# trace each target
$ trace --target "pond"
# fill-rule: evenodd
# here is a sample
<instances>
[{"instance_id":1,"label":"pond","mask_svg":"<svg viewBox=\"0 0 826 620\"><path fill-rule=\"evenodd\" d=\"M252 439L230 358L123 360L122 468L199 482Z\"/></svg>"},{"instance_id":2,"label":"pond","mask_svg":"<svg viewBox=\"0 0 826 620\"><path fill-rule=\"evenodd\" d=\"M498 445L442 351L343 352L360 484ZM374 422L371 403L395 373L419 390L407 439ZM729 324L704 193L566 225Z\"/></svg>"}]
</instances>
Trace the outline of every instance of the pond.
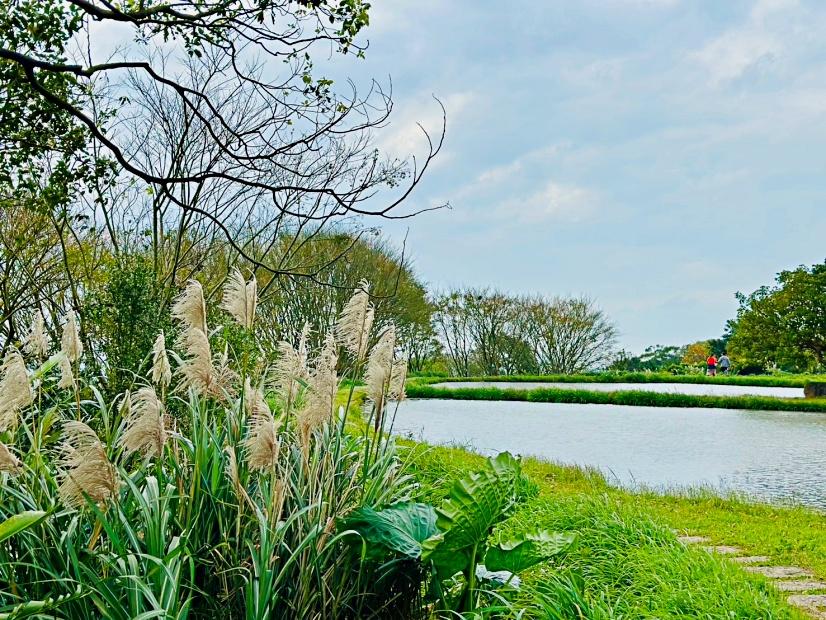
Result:
<instances>
[{"instance_id":1,"label":"pond","mask_svg":"<svg viewBox=\"0 0 826 620\"><path fill-rule=\"evenodd\" d=\"M775 502L794 502L826 509L826 414L794 412L771 412L707 409L679 409L631 406L414 399L401 403L393 432L436 444L462 444L488 455L506 450L562 463L599 468L612 483L631 488L645 487L661 490L708 486L716 491L744 493L756 499Z\"/></svg>"},{"instance_id":2,"label":"pond","mask_svg":"<svg viewBox=\"0 0 826 620\"><path fill-rule=\"evenodd\" d=\"M532 389L545 388L580 389L605 392L614 391L644 391L698 395L731 396L749 395L800 398L804 397L803 388L710 384L662 383L595 383L537 382L508 382L504 381L492 382L477 381L479 382L447 382L434 384L434 387L449 388L494 387L504 389Z\"/></svg>"}]
</instances>

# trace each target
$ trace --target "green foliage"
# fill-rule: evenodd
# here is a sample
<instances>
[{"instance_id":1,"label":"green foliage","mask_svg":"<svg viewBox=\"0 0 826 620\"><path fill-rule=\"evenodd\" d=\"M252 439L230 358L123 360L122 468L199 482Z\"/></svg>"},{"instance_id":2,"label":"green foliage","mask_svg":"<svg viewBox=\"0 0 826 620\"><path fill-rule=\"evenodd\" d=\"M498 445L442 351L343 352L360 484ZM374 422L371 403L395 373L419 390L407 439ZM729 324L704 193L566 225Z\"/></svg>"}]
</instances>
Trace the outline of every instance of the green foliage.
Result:
<instances>
[{"instance_id":1,"label":"green foliage","mask_svg":"<svg viewBox=\"0 0 826 620\"><path fill-rule=\"evenodd\" d=\"M575 535L570 533L551 533L546 531L526 532L523 537L501 541L489 547L484 557L484 563L487 569L493 571L499 571L503 570L513 573L520 573L563 552L571 547L575 540Z\"/></svg>"},{"instance_id":2,"label":"green foliage","mask_svg":"<svg viewBox=\"0 0 826 620\"><path fill-rule=\"evenodd\" d=\"M407 395L413 398L425 398L463 400L521 401L553 403L603 404L682 408L715 408L749 410L826 412L826 399L783 398L754 396L720 396L651 392L637 390L606 392L577 389L543 388L530 390L514 389L502 389L494 387L468 388L442 388L415 383L408 386Z\"/></svg>"},{"instance_id":3,"label":"green foliage","mask_svg":"<svg viewBox=\"0 0 826 620\"><path fill-rule=\"evenodd\" d=\"M43 519L46 515L46 511L25 511L7 518L6 520L0 523L0 543L17 534L35 525Z\"/></svg>"},{"instance_id":4,"label":"green foliage","mask_svg":"<svg viewBox=\"0 0 826 620\"><path fill-rule=\"evenodd\" d=\"M368 507L362 507L352 512L341 524L341 529L355 531L368 544L367 551L368 557L376 557L388 553L396 553L411 559L420 559L422 552L422 542L437 534L436 513L433 507L427 504L415 503L400 503L378 511Z\"/></svg>"},{"instance_id":5,"label":"green foliage","mask_svg":"<svg viewBox=\"0 0 826 620\"><path fill-rule=\"evenodd\" d=\"M514 619L590 620L672 618L765 618L796 620L804 617L785 603L785 597L759 576L751 575L726 558L678 543L672 529L711 536L713 543L742 545L745 554L771 554L773 563L803 566L816 569L818 577L826 576L826 534L822 526L822 514L804 509L763 505L696 492L683 495L663 495L659 493L634 493L610 486L602 476L590 470L527 459L522 463L523 472L540 486L537 496L517 505L513 515L498 527L493 539L508 540L522 537L538 529L577 533L577 544L568 548L563 562L538 565L524 574L520 590L499 616ZM451 479L481 467L485 458L458 448L435 447L407 442L411 470L420 483L420 499L436 497L447 492Z\"/></svg>"},{"instance_id":6,"label":"green foliage","mask_svg":"<svg viewBox=\"0 0 826 620\"><path fill-rule=\"evenodd\" d=\"M435 574L435 582L430 586L438 596L443 609L471 613L478 608L480 594L477 590L477 566L489 562L498 568L486 567L493 570L508 570L513 573L521 572L564 551L573 541L573 535L537 532L488 546L488 541L495 527L501 523L513 509L520 495L518 483L522 477L519 461L507 452L484 462L482 467L468 473L453 483L447 496L435 511L430 505L419 503L398 504L379 511L368 508L359 509L340 524L340 530L355 532L365 548L364 556L373 560L391 559L400 556L409 560L420 560ZM449 587L457 574L461 574L462 584L458 589Z\"/></svg>"},{"instance_id":7,"label":"green foliage","mask_svg":"<svg viewBox=\"0 0 826 620\"><path fill-rule=\"evenodd\" d=\"M143 374L151 362L150 354L154 340L162 329L169 329L169 317L166 309L162 307L156 283L156 276L148 259L141 254L118 256L107 269L101 285L90 293L85 308L85 327L97 347L97 356L106 373L108 393L115 394L132 386L137 375Z\"/></svg>"},{"instance_id":8,"label":"green foliage","mask_svg":"<svg viewBox=\"0 0 826 620\"><path fill-rule=\"evenodd\" d=\"M826 263L781 272L776 276L776 286L764 286L749 295L737 294L740 305L736 319L729 322L731 353L740 358L744 364L752 364L764 368L776 367L797 372L821 369L826 363L826 314L823 310L826 306Z\"/></svg>"}]
</instances>

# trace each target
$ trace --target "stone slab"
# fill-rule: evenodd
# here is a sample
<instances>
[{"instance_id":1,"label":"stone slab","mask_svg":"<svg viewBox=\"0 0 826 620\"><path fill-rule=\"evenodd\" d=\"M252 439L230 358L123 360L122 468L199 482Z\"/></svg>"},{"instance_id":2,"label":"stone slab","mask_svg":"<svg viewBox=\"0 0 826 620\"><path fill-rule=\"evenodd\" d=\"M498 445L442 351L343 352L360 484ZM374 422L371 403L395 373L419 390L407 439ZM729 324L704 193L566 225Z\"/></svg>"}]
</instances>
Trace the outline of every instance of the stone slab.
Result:
<instances>
[{"instance_id":1,"label":"stone slab","mask_svg":"<svg viewBox=\"0 0 826 620\"><path fill-rule=\"evenodd\" d=\"M744 570L754 573L757 573L773 579L780 579L796 577L811 577L814 575L809 571L798 567L788 566L744 566Z\"/></svg>"},{"instance_id":2,"label":"stone slab","mask_svg":"<svg viewBox=\"0 0 826 620\"><path fill-rule=\"evenodd\" d=\"M734 562L741 564L762 564L764 565L770 562L770 556L761 556L745 556L735 557L729 558Z\"/></svg>"},{"instance_id":3,"label":"stone slab","mask_svg":"<svg viewBox=\"0 0 826 620\"><path fill-rule=\"evenodd\" d=\"M722 545L717 546L708 546L702 547L707 551L713 553L725 555L736 555L742 553L742 549L732 546Z\"/></svg>"},{"instance_id":4,"label":"stone slab","mask_svg":"<svg viewBox=\"0 0 826 620\"><path fill-rule=\"evenodd\" d=\"M772 585L779 590L789 592L801 592L826 589L826 583L814 580L776 580Z\"/></svg>"},{"instance_id":5,"label":"stone slab","mask_svg":"<svg viewBox=\"0 0 826 620\"><path fill-rule=\"evenodd\" d=\"M788 597L787 602L803 610L813 617L820 620L826 619L826 595L822 594L810 595L812 594L803 595L799 594Z\"/></svg>"},{"instance_id":6,"label":"stone slab","mask_svg":"<svg viewBox=\"0 0 826 620\"><path fill-rule=\"evenodd\" d=\"M689 535L685 536L679 536L678 540L684 544L698 544L711 542L709 538L704 536L692 536Z\"/></svg>"}]
</instances>

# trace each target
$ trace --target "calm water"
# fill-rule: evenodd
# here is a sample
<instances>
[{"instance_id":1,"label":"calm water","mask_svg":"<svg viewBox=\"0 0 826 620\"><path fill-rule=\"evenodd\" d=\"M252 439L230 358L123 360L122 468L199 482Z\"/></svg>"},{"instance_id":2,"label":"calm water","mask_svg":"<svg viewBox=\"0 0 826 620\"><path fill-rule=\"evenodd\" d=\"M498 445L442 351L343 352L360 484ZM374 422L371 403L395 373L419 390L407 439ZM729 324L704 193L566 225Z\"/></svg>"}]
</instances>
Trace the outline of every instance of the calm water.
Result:
<instances>
[{"instance_id":1,"label":"calm water","mask_svg":"<svg viewBox=\"0 0 826 620\"><path fill-rule=\"evenodd\" d=\"M705 486L724 491L738 491L766 501L792 501L826 509L826 413L772 412L539 403L429 400L412 400L401 403L394 432L438 444L459 443L489 455L505 450L524 455L532 455L563 463L597 467L614 483L629 487L644 486L659 489Z\"/></svg>"},{"instance_id":2,"label":"calm water","mask_svg":"<svg viewBox=\"0 0 826 620\"><path fill-rule=\"evenodd\" d=\"M667 393L675 393L697 395L711 395L730 396L751 395L800 398L804 397L803 388L799 388L710 384L662 383L592 383L538 382L446 382L435 384L435 387L455 388L466 387L496 387L506 389L531 389L544 388L583 389L595 391L649 391Z\"/></svg>"}]
</instances>

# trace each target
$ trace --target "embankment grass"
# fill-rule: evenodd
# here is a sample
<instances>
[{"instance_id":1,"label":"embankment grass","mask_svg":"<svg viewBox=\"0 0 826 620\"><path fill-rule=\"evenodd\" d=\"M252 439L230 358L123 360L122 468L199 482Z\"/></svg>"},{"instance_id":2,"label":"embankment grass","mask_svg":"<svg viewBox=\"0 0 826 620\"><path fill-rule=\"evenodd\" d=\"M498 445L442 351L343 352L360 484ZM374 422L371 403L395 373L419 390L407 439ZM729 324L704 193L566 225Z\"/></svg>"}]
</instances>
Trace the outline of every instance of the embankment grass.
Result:
<instances>
[{"instance_id":1,"label":"embankment grass","mask_svg":"<svg viewBox=\"0 0 826 620\"><path fill-rule=\"evenodd\" d=\"M555 566L547 565L528 575L526 591L532 592L526 617L557 618L752 618L771 619L804 617L784 603L784 597L759 576L748 574L734 563L696 547L687 547L678 542L672 530L709 536L714 543L740 545L747 554L770 555L774 563L808 567L821 577L826 577L826 528L822 515L808 510L757 505L738 500L727 500L708 495L672 496L632 493L609 486L603 477L592 471L529 459L524 462L524 470L536 487L534 495L521 504L499 533L504 536L517 531L540 529L577 531L579 541L573 550ZM446 491L447 481L479 465L479 456L457 448L431 447L404 441L424 499L438 500ZM545 604L538 603L536 587L547 593Z\"/></svg>"},{"instance_id":2,"label":"embankment grass","mask_svg":"<svg viewBox=\"0 0 826 620\"><path fill-rule=\"evenodd\" d=\"M527 390L490 387L468 388L456 388L440 387L414 382L407 387L407 393L410 398L468 400L515 401L554 403L597 404L683 408L711 408L748 410L826 412L826 399L783 398L760 396L720 396L649 392L641 390L603 392L580 389L546 388Z\"/></svg>"},{"instance_id":3,"label":"embankment grass","mask_svg":"<svg viewBox=\"0 0 826 620\"><path fill-rule=\"evenodd\" d=\"M678 383L781 387L794 387L803 388L808 381L826 381L826 376L806 374L772 375L718 375L713 377L702 374L692 374L676 375L668 373L651 373L647 372L627 373L603 372L568 375L524 375L502 376L450 377L443 376L425 377L416 377L415 381L421 383L502 381L515 382L597 383Z\"/></svg>"}]
</instances>

